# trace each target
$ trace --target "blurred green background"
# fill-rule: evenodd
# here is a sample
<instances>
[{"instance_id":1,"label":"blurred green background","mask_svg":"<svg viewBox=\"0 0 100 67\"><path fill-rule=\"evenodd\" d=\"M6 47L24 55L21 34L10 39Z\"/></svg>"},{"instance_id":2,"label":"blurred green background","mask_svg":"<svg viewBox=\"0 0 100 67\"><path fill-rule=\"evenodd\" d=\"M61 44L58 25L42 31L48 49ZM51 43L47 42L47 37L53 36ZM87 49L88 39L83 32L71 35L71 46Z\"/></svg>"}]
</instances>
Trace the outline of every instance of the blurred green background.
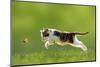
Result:
<instances>
[{"instance_id":1,"label":"blurred green background","mask_svg":"<svg viewBox=\"0 0 100 67\"><path fill-rule=\"evenodd\" d=\"M12 1L12 65L30 64L37 64L52 63L69 62L86 61L94 61L96 56L95 55L95 45L96 47L95 40L95 20L95 11L96 7L94 6L75 5L67 4L59 4L47 3L29 2L20 2ZM88 48L88 49L87 53L83 52L81 49L70 46L71 45L63 46L64 47L57 45L49 46L49 47L48 51L44 46L44 44L41 40L40 34L40 30L46 27L51 28L55 28L63 31L76 32L74 31L83 32L89 32L89 34L82 36L78 37ZM29 42L25 43L23 41L26 37L28 41Z\"/></svg>"}]
</instances>

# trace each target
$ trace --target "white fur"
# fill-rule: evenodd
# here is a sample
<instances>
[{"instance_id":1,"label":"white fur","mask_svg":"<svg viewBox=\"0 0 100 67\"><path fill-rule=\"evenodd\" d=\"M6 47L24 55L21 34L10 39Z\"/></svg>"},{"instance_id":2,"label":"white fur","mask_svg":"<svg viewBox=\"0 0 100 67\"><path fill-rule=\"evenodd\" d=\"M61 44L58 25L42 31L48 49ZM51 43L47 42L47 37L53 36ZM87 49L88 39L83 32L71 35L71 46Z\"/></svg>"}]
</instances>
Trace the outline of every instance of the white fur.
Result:
<instances>
[{"instance_id":1,"label":"white fur","mask_svg":"<svg viewBox=\"0 0 100 67\"><path fill-rule=\"evenodd\" d=\"M49 29L48 34L49 32L49 36L47 37L43 37L42 33L44 30L39 31L41 32L41 36L42 38L45 42L45 48L48 49L48 46L53 45L54 45L55 42L57 44L63 46L68 44L70 44L68 42L64 42L60 41L59 37L53 35L55 30L58 31L60 30L53 29ZM87 51L87 47L80 41L78 40L76 35L75 34L74 41L73 43L70 43L71 46L75 47L80 48L84 51Z\"/></svg>"}]
</instances>

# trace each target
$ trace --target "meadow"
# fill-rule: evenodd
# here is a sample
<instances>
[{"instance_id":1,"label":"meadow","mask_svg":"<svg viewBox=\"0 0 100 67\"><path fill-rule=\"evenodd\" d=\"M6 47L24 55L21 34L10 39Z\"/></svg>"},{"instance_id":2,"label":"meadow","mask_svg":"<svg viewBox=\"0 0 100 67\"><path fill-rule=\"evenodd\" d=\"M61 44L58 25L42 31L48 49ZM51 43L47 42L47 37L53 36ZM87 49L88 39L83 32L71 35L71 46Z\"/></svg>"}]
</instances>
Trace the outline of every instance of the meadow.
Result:
<instances>
[{"instance_id":1,"label":"meadow","mask_svg":"<svg viewBox=\"0 0 100 67\"><path fill-rule=\"evenodd\" d=\"M88 61L95 61L96 59L96 36L95 25L96 21L95 16L95 11L96 7L94 6L75 5L69 4L59 4L47 3L29 2L20 2L12 1L12 24L11 41L11 50L12 54L11 59L12 65L18 65L35 64L39 64L54 63L71 62ZM83 52L81 49L70 46L71 45L61 46L60 46L56 44L51 46L50 45L48 51L44 46L44 42L42 42L40 34L40 30L43 28L55 28L63 31L67 31L72 32L72 31L77 32L89 32L89 34L82 36L77 37L86 45L88 49L87 52ZM24 43L23 41L26 37L27 39L27 43Z\"/></svg>"}]
</instances>

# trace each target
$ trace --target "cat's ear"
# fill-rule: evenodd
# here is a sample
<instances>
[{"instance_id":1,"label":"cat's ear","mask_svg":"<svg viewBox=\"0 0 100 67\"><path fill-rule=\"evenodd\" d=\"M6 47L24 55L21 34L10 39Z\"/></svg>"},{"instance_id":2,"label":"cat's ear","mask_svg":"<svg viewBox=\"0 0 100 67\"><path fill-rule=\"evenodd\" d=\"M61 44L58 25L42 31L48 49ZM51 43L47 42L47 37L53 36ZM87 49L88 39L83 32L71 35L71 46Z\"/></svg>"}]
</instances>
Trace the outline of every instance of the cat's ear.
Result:
<instances>
[{"instance_id":1,"label":"cat's ear","mask_svg":"<svg viewBox=\"0 0 100 67\"><path fill-rule=\"evenodd\" d=\"M44 31L48 31L48 28L43 28Z\"/></svg>"}]
</instances>

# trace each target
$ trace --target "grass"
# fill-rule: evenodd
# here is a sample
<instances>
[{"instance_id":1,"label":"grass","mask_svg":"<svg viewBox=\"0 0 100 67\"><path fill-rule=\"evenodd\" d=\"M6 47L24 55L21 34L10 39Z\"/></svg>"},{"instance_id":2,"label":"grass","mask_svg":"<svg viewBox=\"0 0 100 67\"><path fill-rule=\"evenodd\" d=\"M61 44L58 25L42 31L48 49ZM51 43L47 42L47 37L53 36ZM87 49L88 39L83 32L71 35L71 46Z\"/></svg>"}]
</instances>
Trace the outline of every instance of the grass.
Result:
<instances>
[{"instance_id":1,"label":"grass","mask_svg":"<svg viewBox=\"0 0 100 67\"><path fill-rule=\"evenodd\" d=\"M75 48L69 46L65 46L63 49L63 46L61 50L52 48L52 45L50 49L49 47L49 49L44 51L44 49L42 52L42 50L38 52L34 52L29 54L14 54L12 57L12 64L15 65L19 65L34 64L39 64L54 63L69 62L84 61L94 61L95 59L95 57L94 54L95 56L94 52L95 54L94 50L88 49L88 51L87 52L83 52L81 49ZM66 49L64 48L67 47Z\"/></svg>"}]
</instances>

